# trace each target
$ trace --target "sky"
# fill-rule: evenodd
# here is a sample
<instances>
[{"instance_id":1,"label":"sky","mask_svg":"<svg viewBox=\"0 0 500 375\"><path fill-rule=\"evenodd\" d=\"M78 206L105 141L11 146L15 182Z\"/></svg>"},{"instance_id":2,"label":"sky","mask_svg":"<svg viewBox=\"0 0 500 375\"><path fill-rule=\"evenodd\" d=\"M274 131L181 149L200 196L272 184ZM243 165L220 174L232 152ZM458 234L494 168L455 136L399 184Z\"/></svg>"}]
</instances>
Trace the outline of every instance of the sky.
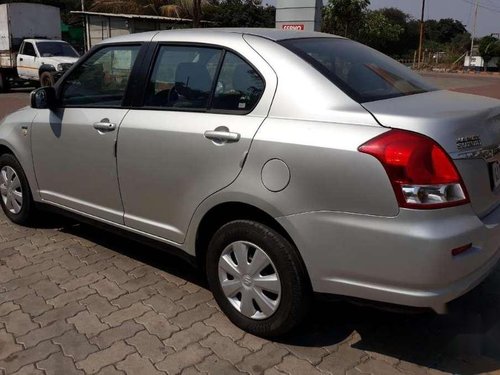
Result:
<instances>
[{"instance_id":1,"label":"sky","mask_svg":"<svg viewBox=\"0 0 500 375\"><path fill-rule=\"evenodd\" d=\"M425 19L453 18L459 20L466 25L467 29L472 33L475 0L426 0L426 4ZM476 35L481 36L488 35L492 33L500 33L500 0L479 0L480 7L478 13ZM395 7L400 9L418 19L420 19L422 0L371 0L371 9L376 9L386 7ZM263 3L276 4L276 0L264 0Z\"/></svg>"}]
</instances>

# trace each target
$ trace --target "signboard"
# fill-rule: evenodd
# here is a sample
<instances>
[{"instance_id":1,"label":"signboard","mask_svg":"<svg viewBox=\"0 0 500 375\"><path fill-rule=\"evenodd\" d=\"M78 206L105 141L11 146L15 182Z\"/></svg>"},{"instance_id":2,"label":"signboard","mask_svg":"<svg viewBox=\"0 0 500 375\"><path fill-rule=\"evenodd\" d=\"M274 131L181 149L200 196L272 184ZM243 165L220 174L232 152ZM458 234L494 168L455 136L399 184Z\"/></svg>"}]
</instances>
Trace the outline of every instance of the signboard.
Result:
<instances>
[{"instance_id":1,"label":"signboard","mask_svg":"<svg viewBox=\"0 0 500 375\"><path fill-rule=\"evenodd\" d=\"M323 4L323 0L277 0L276 9L276 28L286 30L309 31L320 31L321 27L321 12Z\"/></svg>"},{"instance_id":2,"label":"signboard","mask_svg":"<svg viewBox=\"0 0 500 375\"><path fill-rule=\"evenodd\" d=\"M305 29L305 25L303 24L284 24L280 27L284 30L289 30L300 31L304 31Z\"/></svg>"}]
</instances>

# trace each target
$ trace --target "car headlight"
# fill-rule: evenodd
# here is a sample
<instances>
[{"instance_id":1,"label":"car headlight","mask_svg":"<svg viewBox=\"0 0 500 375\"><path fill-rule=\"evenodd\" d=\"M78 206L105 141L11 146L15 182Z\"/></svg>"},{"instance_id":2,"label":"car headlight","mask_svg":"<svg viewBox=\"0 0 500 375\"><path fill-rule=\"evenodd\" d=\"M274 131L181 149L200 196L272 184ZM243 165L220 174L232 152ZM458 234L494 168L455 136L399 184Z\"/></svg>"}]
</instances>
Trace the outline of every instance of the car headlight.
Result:
<instances>
[{"instance_id":1,"label":"car headlight","mask_svg":"<svg viewBox=\"0 0 500 375\"><path fill-rule=\"evenodd\" d=\"M64 69L63 64L59 64L56 66L56 70L59 71L63 71Z\"/></svg>"}]
</instances>

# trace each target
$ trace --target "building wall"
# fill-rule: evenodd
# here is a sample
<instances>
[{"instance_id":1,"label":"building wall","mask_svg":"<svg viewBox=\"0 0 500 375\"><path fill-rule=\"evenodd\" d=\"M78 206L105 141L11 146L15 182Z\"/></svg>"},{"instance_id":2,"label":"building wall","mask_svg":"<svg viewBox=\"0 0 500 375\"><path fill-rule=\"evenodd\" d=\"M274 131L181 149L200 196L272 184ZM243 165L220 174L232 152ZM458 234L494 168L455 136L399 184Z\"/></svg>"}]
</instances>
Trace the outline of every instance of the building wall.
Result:
<instances>
[{"instance_id":1,"label":"building wall","mask_svg":"<svg viewBox=\"0 0 500 375\"><path fill-rule=\"evenodd\" d=\"M321 9L323 4L323 0L277 0L276 13L276 28L282 29L284 28L311 31L321 31Z\"/></svg>"}]
</instances>

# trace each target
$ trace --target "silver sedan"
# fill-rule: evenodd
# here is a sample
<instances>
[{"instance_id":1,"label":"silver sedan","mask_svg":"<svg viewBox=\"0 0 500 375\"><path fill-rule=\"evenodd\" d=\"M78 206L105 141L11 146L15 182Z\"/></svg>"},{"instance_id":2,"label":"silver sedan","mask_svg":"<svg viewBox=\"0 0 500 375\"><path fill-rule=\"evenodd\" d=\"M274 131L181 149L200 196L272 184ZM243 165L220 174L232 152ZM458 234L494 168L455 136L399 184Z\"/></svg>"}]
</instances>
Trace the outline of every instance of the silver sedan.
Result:
<instances>
[{"instance_id":1,"label":"silver sedan","mask_svg":"<svg viewBox=\"0 0 500 375\"><path fill-rule=\"evenodd\" d=\"M500 258L500 101L438 90L410 70L378 52L350 40L326 34L262 29L206 29L153 32L108 39L91 50L63 76L55 88L41 88L32 92L32 105L5 118L0 127L0 202L7 217L22 225L32 220L36 209L50 207L147 240L160 248L177 253L205 269L209 284L222 310L237 326L260 336L281 335L295 327L306 314L313 292L347 296L444 312L446 303L473 288L487 276Z\"/></svg>"}]
</instances>

